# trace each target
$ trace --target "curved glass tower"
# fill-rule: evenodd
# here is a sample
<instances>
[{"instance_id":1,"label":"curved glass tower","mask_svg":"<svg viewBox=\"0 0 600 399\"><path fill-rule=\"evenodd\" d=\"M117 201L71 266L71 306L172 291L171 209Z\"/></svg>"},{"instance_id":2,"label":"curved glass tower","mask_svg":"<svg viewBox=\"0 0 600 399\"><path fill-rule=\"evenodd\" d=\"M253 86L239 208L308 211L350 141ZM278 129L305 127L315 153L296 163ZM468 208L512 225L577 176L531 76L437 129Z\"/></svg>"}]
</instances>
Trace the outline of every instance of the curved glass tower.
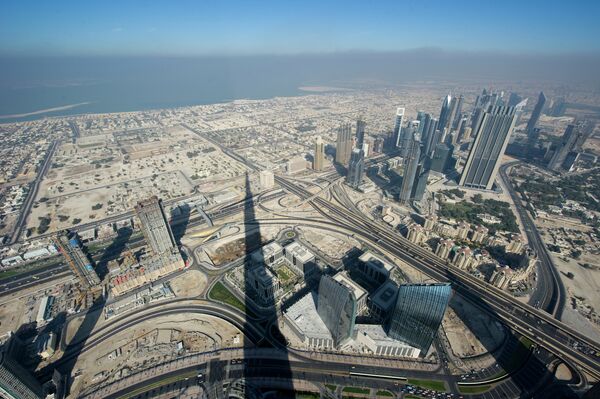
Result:
<instances>
[{"instance_id":1,"label":"curved glass tower","mask_svg":"<svg viewBox=\"0 0 600 399\"><path fill-rule=\"evenodd\" d=\"M452 290L449 283L441 283L437 284L406 284L399 287L397 300L388 324L388 335L393 338L404 342L421 350L422 355L427 353L442 321L445 311L450 299Z\"/></svg>"}]
</instances>

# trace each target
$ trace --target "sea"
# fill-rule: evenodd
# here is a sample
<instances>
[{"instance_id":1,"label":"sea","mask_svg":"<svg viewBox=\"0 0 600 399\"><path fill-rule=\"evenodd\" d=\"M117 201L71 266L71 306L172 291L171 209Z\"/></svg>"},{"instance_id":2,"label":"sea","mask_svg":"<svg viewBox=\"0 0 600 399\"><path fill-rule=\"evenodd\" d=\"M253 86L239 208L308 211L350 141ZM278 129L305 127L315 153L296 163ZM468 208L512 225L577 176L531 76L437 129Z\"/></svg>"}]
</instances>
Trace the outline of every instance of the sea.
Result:
<instances>
[{"instance_id":1,"label":"sea","mask_svg":"<svg viewBox=\"0 0 600 399\"><path fill-rule=\"evenodd\" d=\"M3 72L0 77L0 123L6 123L31 120L47 117L94 113L103 113L137 111L227 102L238 99L263 99L281 96L294 96L305 94L299 87L312 81L305 75L294 73L286 63L280 61L272 63L265 59L210 59L95 58L50 59L27 58L15 60L0 60Z\"/></svg>"}]
</instances>

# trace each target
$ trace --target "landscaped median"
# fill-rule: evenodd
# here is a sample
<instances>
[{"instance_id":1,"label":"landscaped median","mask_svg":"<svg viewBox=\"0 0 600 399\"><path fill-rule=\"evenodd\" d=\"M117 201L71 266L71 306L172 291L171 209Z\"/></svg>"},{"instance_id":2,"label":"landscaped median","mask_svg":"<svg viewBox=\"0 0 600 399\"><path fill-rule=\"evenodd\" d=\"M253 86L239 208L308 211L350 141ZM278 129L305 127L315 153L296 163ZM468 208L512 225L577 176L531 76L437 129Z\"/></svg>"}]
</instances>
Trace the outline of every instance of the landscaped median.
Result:
<instances>
[{"instance_id":1,"label":"landscaped median","mask_svg":"<svg viewBox=\"0 0 600 399\"><path fill-rule=\"evenodd\" d=\"M246 314L247 310L245 304L240 301L227 287L220 282L217 282L211 289L209 293L209 298L215 301L223 303L234 307Z\"/></svg>"},{"instance_id":2,"label":"landscaped median","mask_svg":"<svg viewBox=\"0 0 600 399\"><path fill-rule=\"evenodd\" d=\"M356 387L351 386L347 386L343 388L342 393L342 397L345 398L358 398L367 397L370 393L370 389L366 388ZM358 395L360 396L355 396Z\"/></svg>"},{"instance_id":3,"label":"landscaped median","mask_svg":"<svg viewBox=\"0 0 600 399\"><path fill-rule=\"evenodd\" d=\"M146 385L119 397L119 399L127 399L132 398L146 392L153 390L153 389L168 385L172 383L191 378L196 376L196 371L192 371L186 373L170 377L164 379L148 385Z\"/></svg>"},{"instance_id":4,"label":"landscaped median","mask_svg":"<svg viewBox=\"0 0 600 399\"><path fill-rule=\"evenodd\" d=\"M409 379L408 384L412 385L417 386L424 389L433 390L440 392L447 392L447 388L444 381L435 380L415 379Z\"/></svg>"},{"instance_id":5,"label":"landscaped median","mask_svg":"<svg viewBox=\"0 0 600 399\"><path fill-rule=\"evenodd\" d=\"M491 388L491 385L482 385L480 386L459 386L459 389L460 393L465 394L478 394L486 392Z\"/></svg>"}]
</instances>

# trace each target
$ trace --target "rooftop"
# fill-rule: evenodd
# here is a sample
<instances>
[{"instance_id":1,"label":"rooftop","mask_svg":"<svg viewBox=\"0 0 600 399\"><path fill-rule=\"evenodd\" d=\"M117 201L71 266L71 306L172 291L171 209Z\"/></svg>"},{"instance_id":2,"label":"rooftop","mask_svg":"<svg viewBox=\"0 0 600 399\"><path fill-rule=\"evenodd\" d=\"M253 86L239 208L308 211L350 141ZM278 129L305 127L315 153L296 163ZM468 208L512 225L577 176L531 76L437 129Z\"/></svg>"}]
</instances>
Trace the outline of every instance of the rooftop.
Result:
<instances>
[{"instance_id":1,"label":"rooftop","mask_svg":"<svg viewBox=\"0 0 600 399\"><path fill-rule=\"evenodd\" d=\"M387 262L382 258L376 255L369 251L368 251L359 256L359 261L366 263L377 268L383 268L389 271L393 270L393 265Z\"/></svg>"},{"instance_id":2,"label":"rooftop","mask_svg":"<svg viewBox=\"0 0 600 399\"><path fill-rule=\"evenodd\" d=\"M285 317L292 321L298 329L306 335L312 337L318 337L331 339L331 335L325 324L318 314L316 306L316 300L317 294L314 292L309 292L286 310L284 313Z\"/></svg>"},{"instance_id":3,"label":"rooftop","mask_svg":"<svg viewBox=\"0 0 600 399\"><path fill-rule=\"evenodd\" d=\"M293 242L285 247L286 253L289 252L293 254L300 262L305 263L313 259L314 259L314 255L308 249L297 242Z\"/></svg>"},{"instance_id":4,"label":"rooftop","mask_svg":"<svg viewBox=\"0 0 600 399\"><path fill-rule=\"evenodd\" d=\"M349 277L346 272L342 272L337 274L332 278L338 282L350 289L354 295L357 301L364 296L367 295L367 292Z\"/></svg>"},{"instance_id":5,"label":"rooftop","mask_svg":"<svg viewBox=\"0 0 600 399\"><path fill-rule=\"evenodd\" d=\"M375 291L371 297L371 301L380 308L385 310L390 309L393 305L396 299L398 290L398 286L391 280L387 280L384 284Z\"/></svg>"}]
</instances>

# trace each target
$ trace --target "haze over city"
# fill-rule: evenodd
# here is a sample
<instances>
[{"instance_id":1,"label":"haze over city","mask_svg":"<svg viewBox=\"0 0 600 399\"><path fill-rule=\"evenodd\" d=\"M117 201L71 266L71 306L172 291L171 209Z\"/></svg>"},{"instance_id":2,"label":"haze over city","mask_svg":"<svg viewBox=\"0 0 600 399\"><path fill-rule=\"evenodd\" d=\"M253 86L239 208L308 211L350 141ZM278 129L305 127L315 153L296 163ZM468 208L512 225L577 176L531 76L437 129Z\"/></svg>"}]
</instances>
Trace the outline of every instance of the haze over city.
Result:
<instances>
[{"instance_id":1,"label":"haze over city","mask_svg":"<svg viewBox=\"0 0 600 399\"><path fill-rule=\"evenodd\" d=\"M246 1L4 2L0 9L0 398L24 398L595 398L600 396L600 139L597 123L600 116L600 6L597 2L515 1L498 2L462 1L296 2Z\"/></svg>"}]
</instances>

